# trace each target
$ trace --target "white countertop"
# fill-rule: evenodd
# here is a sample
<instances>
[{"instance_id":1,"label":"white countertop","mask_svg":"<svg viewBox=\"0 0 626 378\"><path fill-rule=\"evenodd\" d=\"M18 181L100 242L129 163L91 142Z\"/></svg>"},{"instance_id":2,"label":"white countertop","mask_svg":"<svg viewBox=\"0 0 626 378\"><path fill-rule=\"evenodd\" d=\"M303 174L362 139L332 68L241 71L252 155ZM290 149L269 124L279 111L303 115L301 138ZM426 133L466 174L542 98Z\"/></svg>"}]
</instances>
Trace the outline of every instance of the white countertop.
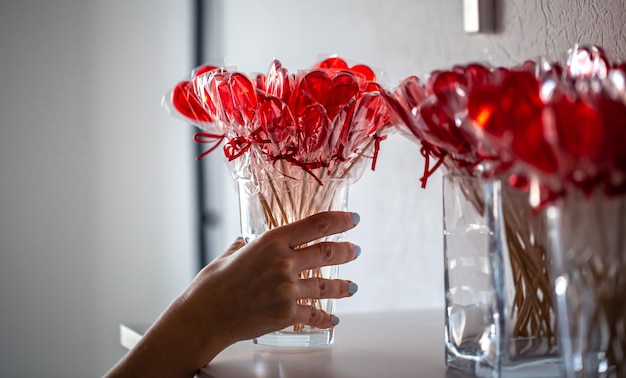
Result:
<instances>
[{"instance_id":1,"label":"white countertop","mask_svg":"<svg viewBox=\"0 0 626 378\"><path fill-rule=\"evenodd\" d=\"M311 377L320 378L346 377L365 378L371 377L384 378L422 377L427 378L450 377L465 377L460 372L446 369L444 361L444 327L443 310L428 310L385 313L349 314L339 314L341 321L335 330L334 345L318 347L275 347L256 345L251 341L240 342L226 349L198 373L197 377L208 378L307 378ZM127 348L134 346L141 335L131 327L121 326L121 343Z\"/></svg>"}]
</instances>

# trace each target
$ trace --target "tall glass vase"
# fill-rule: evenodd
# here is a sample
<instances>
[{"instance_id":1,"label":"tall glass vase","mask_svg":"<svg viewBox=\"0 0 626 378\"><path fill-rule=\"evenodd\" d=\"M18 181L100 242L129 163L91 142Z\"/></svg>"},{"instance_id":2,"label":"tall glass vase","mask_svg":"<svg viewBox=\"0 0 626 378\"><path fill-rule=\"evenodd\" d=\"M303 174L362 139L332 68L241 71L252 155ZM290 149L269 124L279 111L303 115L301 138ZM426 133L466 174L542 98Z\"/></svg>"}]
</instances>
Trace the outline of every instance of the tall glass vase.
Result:
<instances>
[{"instance_id":1,"label":"tall glass vase","mask_svg":"<svg viewBox=\"0 0 626 378\"><path fill-rule=\"evenodd\" d=\"M261 180L238 179L242 236L247 243L271 228L285 225L323 211L347 211L349 181L341 179L321 179L321 183L308 174L300 178L268 178ZM253 341L258 344L277 346L314 346L332 344L334 337L334 329L320 329L307 325L297 324L279 331L264 335ZM311 270L304 271L299 274L300 278L320 277L332 279L337 278L338 266L327 266ZM331 314L335 311L336 299L302 299L299 303L312 305ZM300 248L321 241L343 241L344 233L334 235L300 246Z\"/></svg>"},{"instance_id":2,"label":"tall glass vase","mask_svg":"<svg viewBox=\"0 0 626 378\"><path fill-rule=\"evenodd\" d=\"M557 346L555 305L550 284L546 229L542 219L531 214L527 195L498 180L486 180L470 176L446 174L443 182L445 297L445 354L447 366L477 377L561 377L561 364Z\"/></svg>"},{"instance_id":3,"label":"tall glass vase","mask_svg":"<svg viewBox=\"0 0 626 378\"><path fill-rule=\"evenodd\" d=\"M557 298L561 343L565 359L566 377L626 377L626 196L608 197L601 192L588 195L572 191L564 198L547 209L554 264L554 285Z\"/></svg>"}]
</instances>

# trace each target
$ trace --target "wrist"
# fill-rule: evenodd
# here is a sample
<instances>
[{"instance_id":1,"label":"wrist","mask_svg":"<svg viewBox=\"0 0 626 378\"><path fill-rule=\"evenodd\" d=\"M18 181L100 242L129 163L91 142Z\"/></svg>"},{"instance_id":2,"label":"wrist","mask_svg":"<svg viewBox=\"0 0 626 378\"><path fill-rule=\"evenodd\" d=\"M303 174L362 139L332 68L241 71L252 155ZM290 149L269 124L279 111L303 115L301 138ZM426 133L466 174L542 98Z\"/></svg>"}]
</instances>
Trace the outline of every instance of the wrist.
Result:
<instances>
[{"instance_id":1,"label":"wrist","mask_svg":"<svg viewBox=\"0 0 626 378\"><path fill-rule=\"evenodd\" d=\"M179 297L159 321L166 330L167 337L170 341L169 345L177 344L176 349L180 359L185 361L196 370L206 365L219 353L234 342L231 337L220 325L212 315L212 309L200 306L194 301L186 301L184 295Z\"/></svg>"}]
</instances>

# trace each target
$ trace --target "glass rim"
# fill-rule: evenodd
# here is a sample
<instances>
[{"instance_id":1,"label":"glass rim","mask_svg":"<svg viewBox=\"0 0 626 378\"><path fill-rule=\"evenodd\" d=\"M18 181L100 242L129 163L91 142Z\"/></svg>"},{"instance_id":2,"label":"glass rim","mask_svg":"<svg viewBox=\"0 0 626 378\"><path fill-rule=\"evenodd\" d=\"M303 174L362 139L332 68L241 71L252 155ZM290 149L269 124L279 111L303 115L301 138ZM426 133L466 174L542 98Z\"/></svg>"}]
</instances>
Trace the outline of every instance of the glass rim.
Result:
<instances>
[{"instance_id":1,"label":"glass rim","mask_svg":"<svg viewBox=\"0 0 626 378\"><path fill-rule=\"evenodd\" d=\"M350 177L340 178L316 178L310 175L308 175L301 178L296 178L287 176L273 177L266 177L261 179L255 178L239 177L235 178L236 183L245 182L257 182L282 181L290 181L297 182L310 181L335 182L350 182Z\"/></svg>"},{"instance_id":2,"label":"glass rim","mask_svg":"<svg viewBox=\"0 0 626 378\"><path fill-rule=\"evenodd\" d=\"M491 176L493 177L485 177L468 174L455 172L448 172L441 175L444 180L449 179L466 179L481 180L485 182L496 181L502 182L507 181L509 181L504 178Z\"/></svg>"}]
</instances>

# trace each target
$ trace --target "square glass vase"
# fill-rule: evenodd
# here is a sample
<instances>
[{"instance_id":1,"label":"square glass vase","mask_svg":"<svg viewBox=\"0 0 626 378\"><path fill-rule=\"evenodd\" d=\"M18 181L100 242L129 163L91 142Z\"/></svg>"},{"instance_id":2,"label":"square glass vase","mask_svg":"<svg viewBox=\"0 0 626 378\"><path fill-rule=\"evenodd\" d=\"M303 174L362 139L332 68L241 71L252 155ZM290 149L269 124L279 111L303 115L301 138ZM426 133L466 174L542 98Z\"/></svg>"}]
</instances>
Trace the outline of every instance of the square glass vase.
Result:
<instances>
[{"instance_id":1,"label":"square glass vase","mask_svg":"<svg viewBox=\"0 0 626 378\"><path fill-rule=\"evenodd\" d=\"M570 189L567 195L550 205L546 211L552 245L554 287L556 295L560 342L564 354L565 378L626 378L626 194L607 194L600 190L588 193Z\"/></svg>"},{"instance_id":2,"label":"square glass vase","mask_svg":"<svg viewBox=\"0 0 626 378\"><path fill-rule=\"evenodd\" d=\"M459 370L476 377L562 377L562 365L557 342L556 309L550 278L550 263L548 257L546 228L542 219L531 212L527 194L510 186L504 181L447 173L443 178L444 274L445 294L445 361L448 368Z\"/></svg>"}]
</instances>

